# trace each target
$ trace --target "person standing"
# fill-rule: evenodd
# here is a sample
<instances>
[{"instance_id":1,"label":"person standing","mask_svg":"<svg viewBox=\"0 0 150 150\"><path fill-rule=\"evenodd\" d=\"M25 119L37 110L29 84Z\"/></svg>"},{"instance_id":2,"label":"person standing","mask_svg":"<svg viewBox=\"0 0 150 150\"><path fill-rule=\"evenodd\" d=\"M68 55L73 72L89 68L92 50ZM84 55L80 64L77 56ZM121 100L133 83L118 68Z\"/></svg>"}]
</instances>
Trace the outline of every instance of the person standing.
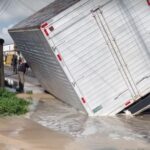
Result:
<instances>
[{"instance_id":1,"label":"person standing","mask_svg":"<svg viewBox=\"0 0 150 150\"><path fill-rule=\"evenodd\" d=\"M19 88L16 90L19 92L24 92L24 88L25 78L25 74L27 70L29 67L30 66L26 63L22 61L21 61L18 67L18 76L19 84Z\"/></svg>"},{"instance_id":2,"label":"person standing","mask_svg":"<svg viewBox=\"0 0 150 150\"><path fill-rule=\"evenodd\" d=\"M17 74L17 62L18 64L17 56L18 55L14 54L12 60L13 72Z\"/></svg>"}]
</instances>

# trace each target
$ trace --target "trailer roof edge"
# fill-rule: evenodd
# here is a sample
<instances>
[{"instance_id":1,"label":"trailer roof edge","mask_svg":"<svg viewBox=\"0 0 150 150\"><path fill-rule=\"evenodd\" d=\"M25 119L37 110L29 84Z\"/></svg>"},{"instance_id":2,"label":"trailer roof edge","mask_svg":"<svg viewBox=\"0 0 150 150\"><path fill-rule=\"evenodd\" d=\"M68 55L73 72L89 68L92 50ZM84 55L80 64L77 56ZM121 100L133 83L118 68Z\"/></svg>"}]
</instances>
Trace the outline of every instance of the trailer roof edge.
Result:
<instances>
[{"instance_id":1,"label":"trailer roof edge","mask_svg":"<svg viewBox=\"0 0 150 150\"><path fill-rule=\"evenodd\" d=\"M8 32L13 32L17 31L15 32L24 31L37 30L41 29L40 28L40 26L33 26L35 27L30 27L26 28L28 27L24 28L16 28L8 29Z\"/></svg>"}]
</instances>

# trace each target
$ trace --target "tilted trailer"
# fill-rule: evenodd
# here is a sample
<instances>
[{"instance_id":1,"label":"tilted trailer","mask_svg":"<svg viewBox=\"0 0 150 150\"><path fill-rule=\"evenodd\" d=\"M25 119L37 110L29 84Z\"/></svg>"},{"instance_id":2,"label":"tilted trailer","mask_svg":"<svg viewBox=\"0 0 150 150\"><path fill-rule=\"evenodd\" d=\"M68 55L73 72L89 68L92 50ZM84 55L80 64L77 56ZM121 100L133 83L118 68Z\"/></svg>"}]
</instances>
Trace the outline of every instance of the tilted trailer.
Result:
<instances>
[{"instance_id":1,"label":"tilted trailer","mask_svg":"<svg viewBox=\"0 0 150 150\"><path fill-rule=\"evenodd\" d=\"M56 0L49 5L33 15L13 27L9 32L17 46L27 61L43 87L49 92L61 100L80 110L87 112L90 116L111 115L115 115L131 105L135 103L150 92L150 1L146 0Z\"/></svg>"}]
</instances>

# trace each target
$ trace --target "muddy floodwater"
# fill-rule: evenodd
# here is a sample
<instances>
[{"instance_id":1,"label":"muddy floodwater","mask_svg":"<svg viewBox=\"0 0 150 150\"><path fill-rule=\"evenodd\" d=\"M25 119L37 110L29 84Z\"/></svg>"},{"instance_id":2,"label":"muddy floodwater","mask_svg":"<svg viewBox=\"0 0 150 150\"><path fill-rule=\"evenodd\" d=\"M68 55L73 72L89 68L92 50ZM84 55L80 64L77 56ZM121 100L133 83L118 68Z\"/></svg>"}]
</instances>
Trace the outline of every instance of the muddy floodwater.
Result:
<instances>
[{"instance_id":1,"label":"muddy floodwater","mask_svg":"<svg viewBox=\"0 0 150 150\"><path fill-rule=\"evenodd\" d=\"M127 150L150 150L150 116L148 113L137 117L126 116L110 117L98 117L90 118L86 115L81 112L76 111L75 109L68 106L52 97L51 101L42 100L38 103L34 112L30 117L33 120L46 127L66 134L76 139L76 142L83 146L87 150L118 150L122 149Z\"/></svg>"},{"instance_id":2,"label":"muddy floodwater","mask_svg":"<svg viewBox=\"0 0 150 150\"><path fill-rule=\"evenodd\" d=\"M123 150L150 150L150 117L149 113L136 117L127 116L109 117L99 117L89 118L85 113L79 112L73 108L59 101L52 97L43 98L35 99L30 112L24 117L23 117L0 118L0 150L60 150Z\"/></svg>"}]
</instances>

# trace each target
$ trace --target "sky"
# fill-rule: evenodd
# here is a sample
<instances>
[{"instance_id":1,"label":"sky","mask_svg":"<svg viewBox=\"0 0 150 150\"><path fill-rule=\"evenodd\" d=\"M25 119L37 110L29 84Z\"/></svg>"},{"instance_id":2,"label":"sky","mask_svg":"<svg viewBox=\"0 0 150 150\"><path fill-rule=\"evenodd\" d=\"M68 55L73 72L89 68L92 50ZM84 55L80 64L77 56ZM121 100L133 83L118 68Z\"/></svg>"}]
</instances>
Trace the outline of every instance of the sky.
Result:
<instances>
[{"instance_id":1,"label":"sky","mask_svg":"<svg viewBox=\"0 0 150 150\"><path fill-rule=\"evenodd\" d=\"M10 44L14 43L13 42L11 38L8 33L8 29L12 27L19 22L24 19L33 14L37 11L49 4L55 0L0 0L0 38L3 38L5 41L5 45Z\"/></svg>"}]
</instances>

